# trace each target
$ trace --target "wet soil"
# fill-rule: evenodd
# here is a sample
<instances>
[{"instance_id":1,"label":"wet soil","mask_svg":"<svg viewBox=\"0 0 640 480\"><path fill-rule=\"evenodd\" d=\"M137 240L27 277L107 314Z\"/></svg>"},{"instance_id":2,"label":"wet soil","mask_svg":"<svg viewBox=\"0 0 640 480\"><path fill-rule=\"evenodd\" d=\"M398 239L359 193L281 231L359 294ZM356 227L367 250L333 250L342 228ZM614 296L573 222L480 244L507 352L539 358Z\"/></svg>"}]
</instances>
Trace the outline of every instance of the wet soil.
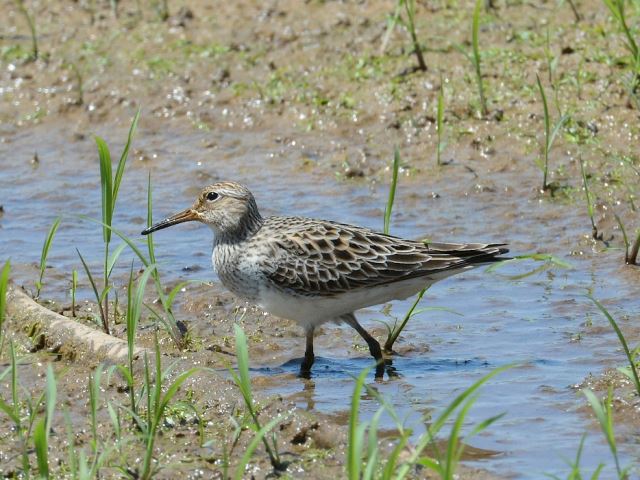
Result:
<instances>
[{"instance_id":1,"label":"wet soil","mask_svg":"<svg viewBox=\"0 0 640 480\"><path fill-rule=\"evenodd\" d=\"M401 152L401 175L391 233L407 237L451 241L508 241L514 254L551 253L571 263L572 269L550 269L525 278L510 279L539 264L513 264L490 274L477 270L432 287L426 304L451 308L464 315L428 311L411 323L400 341L394 365L400 376L377 386L411 422L448 404L452 396L495 367L514 362L520 365L485 388L470 419L473 423L506 410L506 417L473 445L499 454L465 463L500 476L539 478L542 474L567 472L563 458L572 458L586 430L584 468L613 463L579 389L586 386L602 392L612 368L625 362L612 329L583 295L589 290L609 308L633 346L640 337L633 326L638 315L637 268L623 265L622 236L614 212L632 234L637 225L639 115L626 87L627 61L622 40L604 5L592 0L579 3L580 23L566 3L498 3L482 13L480 35L488 114L479 116L474 74L469 60L472 2L417 3L417 27L429 68L418 73L405 28L396 27L384 52L380 52L393 2L284 2L171 2L166 22L145 2L117 2L117 13L105 2L25 2L36 20L41 58L30 61L28 26L14 3L3 6L0 58L0 237L2 253L12 259L14 279L32 289L43 238L56 215L64 218L52 249L42 294L53 310L68 311L71 270L81 271L76 246L99 272L102 235L98 226L75 215L100 216L98 167L93 135L105 136L116 159L134 112L141 107L142 117L116 211L115 226L135 239L145 222L147 174L153 179L155 217L165 216L189 205L200 187L219 179L241 180L253 190L264 214L298 214L381 228L394 147ZM302 351L302 332L289 322L262 313L226 294L209 267L210 232L193 225L156 234L160 271L169 289L182 280L203 280L206 284L189 284L178 298L177 316L189 325L192 343L188 352L177 352L165 337L162 353L180 361L176 372L200 364L218 371L215 376L202 375L187 385L204 413L213 448L174 450L176 444L193 443L195 425L168 426L160 441L161 465L179 463L181 471L221 472L219 462L230 431L227 419L239 414L238 393L229 382L223 360L233 361L232 324L240 321L249 336L253 381L267 408L266 413L295 410L293 426L284 429L280 441L300 457L292 464L316 477L340 475L343 470L344 427L354 376L371 362L356 335L342 326L328 325L317 335L318 364L311 382L295 378ZM546 87L552 117L570 116L551 150L550 190L541 193L540 155L544 129L536 72ZM617 381L620 447L626 463L637 463L637 397ZM93 366L61 360L56 363L70 412L86 420L86 379ZM372 308L360 315L375 337L384 338L387 328L377 321L401 316L409 302L395 302L391 309ZM29 355L23 383L40 389L47 356ZM444 96L443 166L436 166L436 102L442 84ZM592 240L579 161L583 160L601 240ZM317 421L324 440L304 439L305 454L290 446L291 439ZM115 284L122 300L131 256L125 253L116 267ZM110 386L104 395L126 405L125 394ZM77 294L83 303L93 294L83 278ZM89 324L96 308L86 303L79 317ZM153 344L149 322L141 331L140 344ZM366 398L362 415L371 417L378 403ZM3 446L4 455L16 465L15 448ZM84 445L90 437L85 424L76 441ZM256 457L256 468L266 471L265 455ZM127 464L140 456L133 449Z\"/></svg>"}]
</instances>

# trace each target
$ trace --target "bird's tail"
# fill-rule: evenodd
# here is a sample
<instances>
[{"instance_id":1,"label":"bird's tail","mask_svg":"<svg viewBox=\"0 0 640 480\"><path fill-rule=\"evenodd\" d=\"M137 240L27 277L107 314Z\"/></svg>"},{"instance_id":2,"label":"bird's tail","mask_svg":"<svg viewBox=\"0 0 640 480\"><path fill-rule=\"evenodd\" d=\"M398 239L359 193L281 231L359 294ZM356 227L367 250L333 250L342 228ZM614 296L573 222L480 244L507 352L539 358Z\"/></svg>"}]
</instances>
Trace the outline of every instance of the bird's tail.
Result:
<instances>
[{"instance_id":1,"label":"bird's tail","mask_svg":"<svg viewBox=\"0 0 640 480\"><path fill-rule=\"evenodd\" d=\"M491 263L510 259L510 257L503 257L499 256L509 252L509 248L506 248L506 244L501 244L497 243L493 244L469 243L464 244L456 243L425 242L430 252L436 254L445 254L466 259L468 264L483 263Z\"/></svg>"}]
</instances>

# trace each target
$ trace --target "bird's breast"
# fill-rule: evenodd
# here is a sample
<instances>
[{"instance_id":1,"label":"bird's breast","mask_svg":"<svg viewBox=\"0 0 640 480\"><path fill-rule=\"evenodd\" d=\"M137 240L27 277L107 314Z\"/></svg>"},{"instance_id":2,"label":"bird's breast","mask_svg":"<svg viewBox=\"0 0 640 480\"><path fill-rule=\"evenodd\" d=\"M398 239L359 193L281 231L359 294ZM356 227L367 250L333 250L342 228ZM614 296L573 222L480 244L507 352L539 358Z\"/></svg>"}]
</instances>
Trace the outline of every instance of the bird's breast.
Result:
<instances>
[{"instance_id":1,"label":"bird's breast","mask_svg":"<svg viewBox=\"0 0 640 480\"><path fill-rule=\"evenodd\" d=\"M216 245L213 250L212 259L213 266L217 272L220 279L224 286L237 296L249 301L256 302L259 298L261 280L261 276L258 259L252 253L227 245Z\"/></svg>"}]
</instances>

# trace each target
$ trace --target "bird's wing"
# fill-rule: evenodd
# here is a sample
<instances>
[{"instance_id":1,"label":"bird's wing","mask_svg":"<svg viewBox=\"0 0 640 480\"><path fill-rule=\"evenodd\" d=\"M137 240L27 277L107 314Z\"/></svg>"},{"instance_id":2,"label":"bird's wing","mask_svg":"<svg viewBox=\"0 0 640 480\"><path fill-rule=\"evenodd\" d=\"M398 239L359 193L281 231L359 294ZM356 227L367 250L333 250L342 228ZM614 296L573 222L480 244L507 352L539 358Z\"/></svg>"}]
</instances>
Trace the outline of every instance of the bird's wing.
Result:
<instances>
[{"instance_id":1,"label":"bird's wing","mask_svg":"<svg viewBox=\"0 0 640 480\"><path fill-rule=\"evenodd\" d=\"M263 270L274 285L282 289L294 291L301 295L330 296L361 288L377 286L416 277L434 275L449 270L456 270L481 261L480 256L488 259L501 252L496 248L489 251L476 248L473 255L460 244L462 255L457 255L451 243L445 253L436 250L432 252L428 246L420 242L406 240L373 232L367 229L329 222L303 219L289 219L288 228L273 228L271 232L281 232L270 236L271 253L263 266Z\"/></svg>"}]
</instances>

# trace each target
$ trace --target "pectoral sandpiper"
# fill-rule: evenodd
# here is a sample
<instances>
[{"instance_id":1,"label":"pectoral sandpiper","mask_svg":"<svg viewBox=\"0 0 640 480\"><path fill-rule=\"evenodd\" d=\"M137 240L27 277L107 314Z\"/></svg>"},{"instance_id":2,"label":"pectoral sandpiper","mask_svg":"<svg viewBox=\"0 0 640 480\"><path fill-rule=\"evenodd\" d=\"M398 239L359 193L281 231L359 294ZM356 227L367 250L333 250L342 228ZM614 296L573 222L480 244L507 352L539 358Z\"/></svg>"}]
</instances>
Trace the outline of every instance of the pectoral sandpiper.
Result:
<instances>
[{"instance_id":1,"label":"pectoral sandpiper","mask_svg":"<svg viewBox=\"0 0 640 480\"><path fill-rule=\"evenodd\" d=\"M315 328L328 321L344 322L354 328L367 343L371 354L377 362L376 377L381 377L385 371L380 344L357 322L354 312L362 308L409 297L438 280L482 264L500 260L497 256L508 251L502 244L484 244L426 243L398 238L360 227L300 217L262 217L252 194L246 187L234 182L220 182L204 188L192 207L174 215L144 230L143 235L183 222L198 221L209 225L214 233L212 261L223 284L236 295L279 317L294 320L304 328L306 335L306 348L300 371L302 376L309 376L314 359L313 340Z\"/></svg>"}]
</instances>

